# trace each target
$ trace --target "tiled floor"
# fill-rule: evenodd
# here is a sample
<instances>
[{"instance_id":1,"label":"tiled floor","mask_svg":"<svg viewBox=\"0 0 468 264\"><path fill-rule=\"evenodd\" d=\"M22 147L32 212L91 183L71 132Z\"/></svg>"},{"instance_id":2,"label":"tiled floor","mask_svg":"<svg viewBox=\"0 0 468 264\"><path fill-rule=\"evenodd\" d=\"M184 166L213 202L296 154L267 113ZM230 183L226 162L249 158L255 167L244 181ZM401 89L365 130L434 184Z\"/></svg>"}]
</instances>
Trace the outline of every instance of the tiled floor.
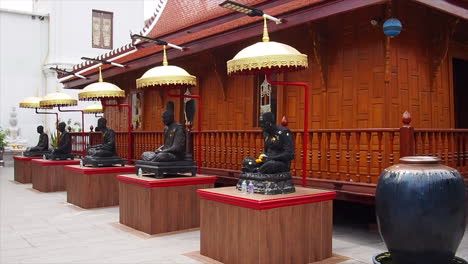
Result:
<instances>
[{"instance_id":1,"label":"tiled floor","mask_svg":"<svg viewBox=\"0 0 468 264\"><path fill-rule=\"evenodd\" d=\"M182 232L164 236L150 236L119 225L119 211L117 207L87 210L66 203L66 192L43 193L33 190L31 184L18 184L13 181L13 167L0 168L0 263L134 263L200 263L182 254L199 250L199 231ZM385 247L377 233L368 231L364 228L358 228L347 225L334 225L333 248L334 253L352 258L342 264L352 264L371 263L371 256L384 251ZM468 257L468 242L465 238L460 247L458 255L464 258Z\"/></svg>"}]
</instances>

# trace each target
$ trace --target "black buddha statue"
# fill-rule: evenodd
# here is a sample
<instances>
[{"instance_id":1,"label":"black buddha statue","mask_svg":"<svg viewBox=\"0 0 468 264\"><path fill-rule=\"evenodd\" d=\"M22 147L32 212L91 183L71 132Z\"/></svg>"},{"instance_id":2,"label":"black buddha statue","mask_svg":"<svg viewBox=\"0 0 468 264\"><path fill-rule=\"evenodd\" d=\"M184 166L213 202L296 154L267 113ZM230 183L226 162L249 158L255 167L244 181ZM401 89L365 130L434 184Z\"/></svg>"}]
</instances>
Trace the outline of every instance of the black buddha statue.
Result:
<instances>
[{"instance_id":1,"label":"black buddha statue","mask_svg":"<svg viewBox=\"0 0 468 264\"><path fill-rule=\"evenodd\" d=\"M37 133L39 133L40 134L38 144L34 147L27 148L23 155L27 157L39 157L49 153L48 148L49 150L49 140L48 136L45 132L44 134L44 129L41 125L37 127Z\"/></svg>"},{"instance_id":2,"label":"black buddha statue","mask_svg":"<svg viewBox=\"0 0 468 264\"><path fill-rule=\"evenodd\" d=\"M51 153L45 156L49 160L61 160L74 159L73 153L72 155L71 152L71 146L72 148L71 136L66 130L66 123L64 122L60 122L58 126L58 131L59 129L60 135L59 142L56 148L52 149Z\"/></svg>"},{"instance_id":3,"label":"black buddha statue","mask_svg":"<svg viewBox=\"0 0 468 264\"><path fill-rule=\"evenodd\" d=\"M140 168L145 173L154 173L159 178L164 177L165 174L175 174L185 172L191 172L193 177L196 172L196 167L192 158L192 155L186 153L186 134L185 127L181 124L174 121L174 103L170 101L166 106L166 110L162 115L163 123L165 124L164 133L164 144L154 151L148 151L143 153L140 161L136 162L137 174Z\"/></svg>"},{"instance_id":4,"label":"black buddha statue","mask_svg":"<svg viewBox=\"0 0 468 264\"><path fill-rule=\"evenodd\" d=\"M162 115L163 123L165 124L164 133L164 144L157 149L153 152L144 152L141 158L145 161L154 161L159 162L172 161L183 160L185 152L185 144L186 138L185 133L185 129L183 125L174 121L174 112L170 109L165 111Z\"/></svg>"},{"instance_id":5,"label":"black buddha statue","mask_svg":"<svg viewBox=\"0 0 468 264\"><path fill-rule=\"evenodd\" d=\"M91 165L94 167L102 166L103 167L107 167L119 164L122 166L125 166L125 161L121 158L117 156L115 140L115 132L111 129L107 127L107 120L102 117L98 119L98 124L94 131L99 131L103 133L102 144L91 146L88 147L86 155L82 160L84 165Z\"/></svg>"},{"instance_id":6,"label":"black buddha statue","mask_svg":"<svg viewBox=\"0 0 468 264\"><path fill-rule=\"evenodd\" d=\"M264 139L264 151L257 159L251 158L245 158L242 165L242 172L240 175L240 179L237 185L237 189L242 189L242 183L245 185L252 183L254 188L254 193L269 194L273 194L290 193L295 192L294 186L290 172L290 165L295 156L295 150L292 132L286 127L276 125L274 115L270 112L266 112L261 115L260 120L260 125L263 131Z\"/></svg>"}]
</instances>

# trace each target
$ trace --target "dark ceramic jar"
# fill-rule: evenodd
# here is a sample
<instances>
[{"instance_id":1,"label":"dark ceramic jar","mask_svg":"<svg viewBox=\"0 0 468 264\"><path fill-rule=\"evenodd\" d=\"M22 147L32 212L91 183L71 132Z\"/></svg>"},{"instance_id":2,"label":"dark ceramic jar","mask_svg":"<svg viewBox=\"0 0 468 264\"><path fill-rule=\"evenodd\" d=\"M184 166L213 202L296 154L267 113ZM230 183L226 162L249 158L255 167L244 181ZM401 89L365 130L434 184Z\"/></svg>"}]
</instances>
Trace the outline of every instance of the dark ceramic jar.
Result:
<instances>
[{"instance_id":1,"label":"dark ceramic jar","mask_svg":"<svg viewBox=\"0 0 468 264\"><path fill-rule=\"evenodd\" d=\"M376 191L376 211L380 234L392 256L393 264L450 264L465 232L465 209L466 193L463 179L456 169L439 164L439 158L424 156L412 156L400 158L400 164L394 165L386 169L380 176Z\"/></svg>"}]
</instances>

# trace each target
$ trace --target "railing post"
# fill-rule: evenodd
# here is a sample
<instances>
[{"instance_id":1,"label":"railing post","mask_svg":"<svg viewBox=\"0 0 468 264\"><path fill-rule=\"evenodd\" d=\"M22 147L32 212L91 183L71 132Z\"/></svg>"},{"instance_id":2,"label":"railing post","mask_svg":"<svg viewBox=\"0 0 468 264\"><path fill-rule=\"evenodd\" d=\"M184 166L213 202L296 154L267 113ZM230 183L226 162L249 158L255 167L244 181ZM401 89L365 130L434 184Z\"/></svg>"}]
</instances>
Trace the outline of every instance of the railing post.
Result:
<instances>
[{"instance_id":1,"label":"railing post","mask_svg":"<svg viewBox=\"0 0 468 264\"><path fill-rule=\"evenodd\" d=\"M414 143L415 145L414 138L414 129L410 124L411 120L411 116L409 112L406 110L403 114L402 119L403 125L400 129L400 158L403 157L408 156L412 156L415 154L414 151Z\"/></svg>"}]
</instances>

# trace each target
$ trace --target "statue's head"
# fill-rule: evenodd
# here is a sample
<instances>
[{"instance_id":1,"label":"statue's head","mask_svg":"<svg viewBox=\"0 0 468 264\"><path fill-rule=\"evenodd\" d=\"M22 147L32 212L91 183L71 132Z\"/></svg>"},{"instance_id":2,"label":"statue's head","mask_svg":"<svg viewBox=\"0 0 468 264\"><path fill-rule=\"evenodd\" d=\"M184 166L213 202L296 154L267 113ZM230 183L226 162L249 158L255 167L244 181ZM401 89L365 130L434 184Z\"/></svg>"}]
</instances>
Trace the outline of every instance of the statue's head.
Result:
<instances>
[{"instance_id":1,"label":"statue's head","mask_svg":"<svg viewBox=\"0 0 468 264\"><path fill-rule=\"evenodd\" d=\"M58 130L61 132L64 132L66 127L66 123L64 122L60 122L58 126Z\"/></svg>"},{"instance_id":2,"label":"statue's head","mask_svg":"<svg viewBox=\"0 0 468 264\"><path fill-rule=\"evenodd\" d=\"M106 129L107 121L105 118L102 117L98 119L97 128L96 126L95 131L102 131Z\"/></svg>"},{"instance_id":3,"label":"statue's head","mask_svg":"<svg viewBox=\"0 0 468 264\"><path fill-rule=\"evenodd\" d=\"M42 125L38 125L40 126L37 126L37 133L42 134L44 130L44 127Z\"/></svg>"},{"instance_id":4,"label":"statue's head","mask_svg":"<svg viewBox=\"0 0 468 264\"><path fill-rule=\"evenodd\" d=\"M164 112L163 112L162 116L163 122L165 125L169 125L174 122L174 113L170 111L166 111Z\"/></svg>"},{"instance_id":5,"label":"statue's head","mask_svg":"<svg viewBox=\"0 0 468 264\"><path fill-rule=\"evenodd\" d=\"M162 116L163 122L165 125L169 125L174 122L174 103L171 101L169 101L166 107L166 111L164 112L163 112Z\"/></svg>"},{"instance_id":6,"label":"statue's head","mask_svg":"<svg viewBox=\"0 0 468 264\"><path fill-rule=\"evenodd\" d=\"M267 132L272 132L274 128L275 124L275 118L273 113L271 112L265 112L267 113L263 113L260 117L260 125L263 130Z\"/></svg>"}]
</instances>

